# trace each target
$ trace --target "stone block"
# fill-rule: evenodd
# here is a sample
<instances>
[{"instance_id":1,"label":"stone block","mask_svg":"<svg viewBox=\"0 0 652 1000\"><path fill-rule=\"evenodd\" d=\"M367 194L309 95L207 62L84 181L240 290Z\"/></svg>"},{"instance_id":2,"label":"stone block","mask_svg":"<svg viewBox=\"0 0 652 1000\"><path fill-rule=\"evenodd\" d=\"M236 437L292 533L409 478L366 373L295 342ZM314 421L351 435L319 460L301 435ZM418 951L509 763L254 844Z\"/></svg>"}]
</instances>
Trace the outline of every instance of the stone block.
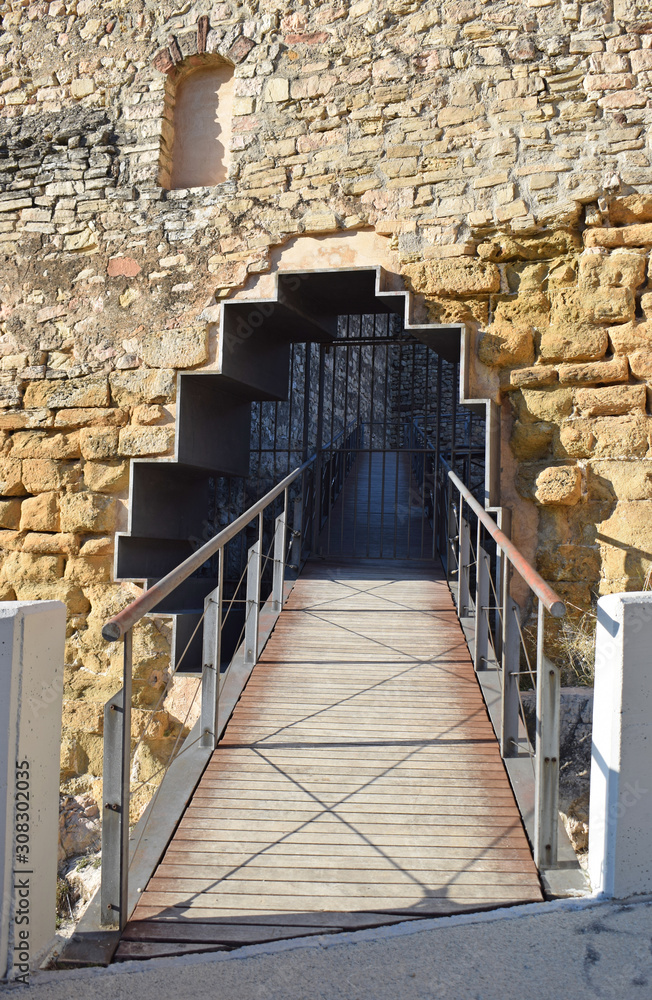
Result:
<instances>
[{"instance_id":1,"label":"stone block","mask_svg":"<svg viewBox=\"0 0 652 1000\"><path fill-rule=\"evenodd\" d=\"M21 549L21 541L22 537L19 531L5 529L7 530L0 530L0 549L3 551L12 551Z\"/></svg>"},{"instance_id":2,"label":"stone block","mask_svg":"<svg viewBox=\"0 0 652 1000\"><path fill-rule=\"evenodd\" d=\"M632 501L643 500L652 500L652 460L622 460L616 461L599 460L588 462L586 470L587 493L589 500L603 501L624 500Z\"/></svg>"},{"instance_id":3,"label":"stone block","mask_svg":"<svg viewBox=\"0 0 652 1000\"><path fill-rule=\"evenodd\" d=\"M536 567L539 573L548 581L554 582L561 581L596 581L600 578L601 562L599 548L573 544L559 544L554 546L546 546L537 550ZM549 510L559 509L550 506Z\"/></svg>"},{"instance_id":4,"label":"stone block","mask_svg":"<svg viewBox=\"0 0 652 1000\"><path fill-rule=\"evenodd\" d=\"M547 386L558 382L558 374L555 368L551 365L544 365L525 368L517 369L510 372L509 381L509 387L513 389L524 388L534 388Z\"/></svg>"},{"instance_id":5,"label":"stone block","mask_svg":"<svg viewBox=\"0 0 652 1000\"><path fill-rule=\"evenodd\" d=\"M20 530L45 531L59 532L60 528L58 494L54 492L47 492L23 501L21 509Z\"/></svg>"},{"instance_id":6,"label":"stone block","mask_svg":"<svg viewBox=\"0 0 652 1000\"><path fill-rule=\"evenodd\" d=\"M607 248L628 247L645 247L652 246L652 223L644 223L616 228L598 228L585 230L584 236L585 247L603 247Z\"/></svg>"},{"instance_id":7,"label":"stone block","mask_svg":"<svg viewBox=\"0 0 652 1000\"><path fill-rule=\"evenodd\" d=\"M69 430L81 427L94 426L114 426L118 427L123 426L128 422L128 414L124 409L116 408L99 408L74 408L58 410L54 416L54 427L64 430Z\"/></svg>"},{"instance_id":8,"label":"stone block","mask_svg":"<svg viewBox=\"0 0 652 1000\"><path fill-rule=\"evenodd\" d=\"M107 536L105 537L92 538L85 541L80 548L80 554L85 557L99 555L109 555L113 553L114 547L113 537Z\"/></svg>"},{"instance_id":9,"label":"stone block","mask_svg":"<svg viewBox=\"0 0 652 1000\"><path fill-rule=\"evenodd\" d=\"M519 421L514 421L510 442L510 447L515 457L520 461L530 461L544 458L549 453L554 433L553 425L543 422L533 422L523 423Z\"/></svg>"},{"instance_id":10,"label":"stone block","mask_svg":"<svg viewBox=\"0 0 652 1000\"><path fill-rule=\"evenodd\" d=\"M75 463L63 463L48 459L23 459L22 470L23 485L28 493L37 494L61 489L67 486L74 485L79 481L80 475L79 465Z\"/></svg>"},{"instance_id":11,"label":"stone block","mask_svg":"<svg viewBox=\"0 0 652 1000\"><path fill-rule=\"evenodd\" d=\"M616 73L612 74L587 74L584 81L586 91L615 90L631 90L634 86L636 81L635 76L629 73Z\"/></svg>"},{"instance_id":12,"label":"stone block","mask_svg":"<svg viewBox=\"0 0 652 1000\"><path fill-rule=\"evenodd\" d=\"M570 506L578 503L581 497L581 471L575 466L551 466L542 470L536 478L534 494L536 501L543 505L555 505Z\"/></svg>"},{"instance_id":13,"label":"stone block","mask_svg":"<svg viewBox=\"0 0 652 1000\"><path fill-rule=\"evenodd\" d=\"M23 431L14 434L13 439L12 457L21 458L75 459L81 456L78 431L67 434L38 431Z\"/></svg>"},{"instance_id":14,"label":"stone block","mask_svg":"<svg viewBox=\"0 0 652 1000\"><path fill-rule=\"evenodd\" d=\"M102 493L115 493L127 491L129 480L129 462L116 460L107 462L85 462L83 469L83 477L85 486L93 492Z\"/></svg>"},{"instance_id":15,"label":"stone block","mask_svg":"<svg viewBox=\"0 0 652 1000\"><path fill-rule=\"evenodd\" d=\"M504 205L500 206L495 209L495 215L498 222L506 222L528 214L528 205L521 199L517 199Z\"/></svg>"},{"instance_id":16,"label":"stone block","mask_svg":"<svg viewBox=\"0 0 652 1000\"><path fill-rule=\"evenodd\" d=\"M599 327L570 323L552 324L548 327L543 329L540 336L539 351L541 360L545 362L584 361L595 361L605 356L609 343L609 339L605 330Z\"/></svg>"},{"instance_id":17,"label":"stone block","mask_svg":"<svg viewBox=\"0 0 652 1000\"><path fill-rule=\"evenodd\" d=\"M574 390L574 402L580 414L587 417L612 416L622 415L636 411L645 412L646 406L646 385L620 385L598 388L585 388Z\"/></svg>"},{"instance_id":18,"label":"stone block","mask_svg":"<svg viewBox=\"0 0 652 1000\"><path fill-rule=\"evenodd\" d=\"M18 595L21 584L30 582L49 583L55 582L61 578L64 568L64 557L59 555L50 555L44 556L21 552L11 552L5 557L2 568L2 577L11 582Z\"/></svg>"},{"instance_id":19,"label":"stone block","mask_svg":"<svg viewBox=\"0 0 652 1000\"><path fill-rule=\"evenodd\" d=\"M135 423L143 425L150 425L159 423L166 415L165 411L161 405L155 405L142 404L134 408L133 413L133 419Z\"/></svg>"},{"instance_id":20,"label":"stone block","mask_svg":"<svg viewBox=\"0 0 652 1000\"><path fill-rule=\"evenodd\" d=\"M208 358L208 327L204 323L195 327L154 332L144 335L140 341L137 349L140 356L147 364L154 368L165 369L175 368L180 369L192 368L205 362Z\"/></svg>"},{"instance_id":21,"label":"stone block","mask_svg":"<svg viewBox=\"0 0 652 1000\"><path fill-rule=\"evenodd\" d=\"M608 540L604 547L619 550L617 558L624 559L626 568L622 575L626 575L637 569L640 571L640 560L643 553L652 553L652 519L650 515L650 504L648 500L642 501L618 501L607 518L597 523L597 530L604 541ZM634 567L626 567L627 561L639 564Z\"/></svg>"},{"instance_id":22,"label":"stone block","mask_svg":"<svg viewBox=\"0 0 652 1000\"><path fill-rule=\"evenodd\" d=\"M640 414L619 417L587 418L578 418L564 422L560 429L558 443L554 448L556 457L563 458L571 457L578 458L644 458L648 453L650 429L648 418Z\"/></svg>"},{"instance_id":23,"label":"stone block","mask_svg":"<svg viewBox=\"0 0 652 1000\"><path fill-rule=\"evenodd\" d=\"M268 80L264 95L264 100L269 103L275 103L287 101L289 98L289 80L280 77L276 77Z\"/></svg>"},{"instance_id":24,"label":"stone block","mask_svg":"<svg viewBox=\"0 0 652 1000\"><path fill-rule=\"evenodd\" d=\"M585 364L563 364L558 367L560 384L591 384L617 382L626 382L629 377L629 369L627 358L618 356L609 361L596 362Z\"/></svg>"},{"instance_id":25,"label":"stone block","mask_svg":"<svg viewBox=\"0 0 652 1000\"><path fill-rule=\"evenodd\" d=\"M609 203L609 217L611 222L616 225L622 225L652 222L652 194L636 193L621 198L615 199Z\"/></svg>"},{"instance_id":26,"label":"stone block","mask_svg":"<svg viewBox=\"0 0 652 1000\"><path fill-rule=\"evenodd\" d=\"M27 492L22 483L22 464L20 460L15 458L0 457L0 495L5 496L19 496L23 495Z\"/></svg>"},{"instance_id":27,"label":"stone block","mask_svg":"<svg viewBox=\"0 0 652 1000\"><path fill-rule=\"evenodd\" d=\"M492 367L503 367L521 364L531 364L534 359L534 330L531 326L493 322L480 339L477 350L479 362Z\"/></svg>"},{"instance_id":28,"label":"stone block","mask_svg":"<svg viewBox=\"0 0 652 1000\"><path fill-rule=\"evenodd\" d=\"M60 523L62 532L86 532L105 533L114 529L117 515L117 504L114 499L106 496L85 492L65 495L60 498Z\"/></svg>"},{"instance_id":29,"label":"stone block","mask_svg":"<svg viewBox=\"0 0 652 1000\"><path fill-rule=\"evenodd\" d=\"M460 258L433 260L423 264L409 266L405 269L407 278L415 292L427 295L468 295L485 294L500 291L500 273L495 264L482 259L464 257Z\"/></svg>"},{"instance_id":30,"label":"stone block","mask_svg":"<svg viewBox=\"0 0 652 1000\"><path fill-rule=\"evenodd\" d=\"M652 379L652 349L650 350L639 350L635 351L629 355L629 362L633 375L637 378L649 380Z\"/></svg>"},{"instance_id":31,"label":"stone block","mask_svg":"<svg viewBox=\"0 0 652 1000\"><path fill-rule=\"evenodd\" d=\"M162 454L166 453L173 444L173 429L166 427L145 427L134 425L121 429L119 437L119 454L127 456L140 456Z\"/></svg>"},{"instance_id":32,"label":"stone block","mask_svg":"<svg viewBox=\"0 0 652 1000\"><path fill-rule=\"evenodd\" d=\"M117 454L118 444L118 428L110 427L108 428L83 428L80 432L80 442L82 457L88 460L112 459Z\"/></svg>"},{"instance_id":33,"label":"stone block","mask_svg":"<svg viewBox=\"0 0 652 1000\"><path fill-rule=\"evenodd\" d=\"M78 584L83 587L93 586L97 584L111 581L113 557L104 555L80 556L67 560L64 578Z\"/></svg>"},{"instance_id":34,"label":"stone block","mask_svg":"<svg viewBox=\"0 0 652 1000\"><path fill-rule=\"evenodd\" d=\"M624 355L633 353L642 348L644 352L652 349L652 322L634 322L607 328L609 339L615 353Z\"/></svg>"},{"instance_id":35,"label":"stone block","mask_svg":"<svg viewBox=\"0 0 652 1000\"><path fill-rule=\"evenodd\" d=\"M90 602L78 586L62 579L51 581L39 576L37 567L36 575L30 579L18 579L15 586L16 595L19 600L62 600L66 606L69 615L86 614L90 608Z\"/></svg>"},{"instance_id":36,"label":"stone block","mask_svg":"<svg viewBox=\"0 0 652 1000\"><path fill-rule=\"evenodd\" d=\"M0 528L15 530L19 528L21 512L21 500L4 500L0 501Z\"/></svg>"},{"instance_id":37,"label":"stone block","mask_svg":"<svg viewBox=\"0 0 652 1000\"><path fill-rule=\"evenodd\" d=\"M76 554L79 548L78 538L74 534L66 533L53 533L31 532L25 536L22 546L22 551L37 554L60 554L67 555Z\"/></svg>"},{"instance_id":38,"label":"stone block","mask_svg":"<svg viewBox=\"0 0 652 1000\"><path fill-rule=\"evenodd\" d=\"M75 100L79 100L93 93L95 89L95 85L93 80L89 78L78 78L72 80L70 86L70 94Z\"/></svg>"},{"instance_id":39,"label":"stone block","mask_svg":"<svg viewBox=\"0 0 652 1000\"><path fill-rule=\"evenodd\" d=\"M109 380L112 397L119 406L130 406L143 403L164 403L172 401L175 397L176 379L176 373L169 369L150 370L142 368L133 370L114 372L109 376Z\"/></svg>"},{"instance_id":40,"label":"stone block","mask_svg":"<svg viewBox=\"0 0 652 1000\"><path fill-rule=\"evenodd\" d=\"M53 416L48 409L41 408L34 410L22 410L0 414L0 431L5 430L13 430L37 428L43 428L51 426L53 422Z\"/></svg>"},{"instance_id":41,"label":"stone block","mask_svg":"<svg viewBox=\"0 0 652 1000\"><path fill-rule=\"evenodd\" d=\"M585 325L589 323L604 324L633 321L635 312L635 300L632 290L628 287L612 287L610 288L574 289L555 292L551 297L551 322L557 324Z\"/></svg>"},{"instance_id":42,"label":"stone block","mask_svg":"<svg viewBox=\"0 0 652 1000\"><path fill-rule=\"evenodd\" d=\"M572 389L556 387L550 388L546 387L537 389L522 389L511 397L520 421L527 423L533 423L542 421L555 424L571 414L573 401Z\"/></svg>"},{"instance_id":43,"label":"stone block","mask_svg":"<svg viewBox=\"0 0 652 1000\"><path fill-rule=\"evenodd\" d=\"M25 407L47 407L51 408L74 407L106 407L109 403L109 390L107 377L88 376L90 377L51 381L46 380L30 383L25 390L24 403Z\"/></svg>"},{"instance_id":44,"label":"stone block","mask_svg":"<svg viewBox=\"0 0 652 1000\"><path fill-rule=\"evenodd\" d=\"M578 284L580 288L595 289L602 287L627 287L634 290L645 281L646 261L644 254L631 251L617 251L608 255L592 253L585 253L580 256L578 267Z\"/></svg>"}]
</instances>

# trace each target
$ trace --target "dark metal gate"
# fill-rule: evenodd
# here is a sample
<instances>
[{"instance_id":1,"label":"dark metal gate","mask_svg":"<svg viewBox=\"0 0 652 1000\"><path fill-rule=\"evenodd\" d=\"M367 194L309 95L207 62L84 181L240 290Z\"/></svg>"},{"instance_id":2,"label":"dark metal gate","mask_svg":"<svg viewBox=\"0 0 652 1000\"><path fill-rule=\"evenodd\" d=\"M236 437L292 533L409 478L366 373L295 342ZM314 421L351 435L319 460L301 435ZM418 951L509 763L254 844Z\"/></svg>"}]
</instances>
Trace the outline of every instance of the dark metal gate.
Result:
<instances>
[{"instance_id":1,"label":"dark metal gate","mask_svg":"<svg viewBox=\"0 0 652 1000\"><path fill-rule=\"evenodd\" d=\"M227 523L236 511L232 510L235 497L241 510L313 453L319 454L315 475L321 479L321 489L316 491L318 509L311 514L314 527L313 552L324 557L433 559L436 549L436 483L447 468L453 468L480 498L484 489L484 419L458 406L458 365L445 360L405 330L399 316L386 314L340 316L336 339L331 344L293 344L290 357L289 400L253 402L250 472L247 481L224 481L217 491L223 499L220 521Z\"/></svg>"}]
</instances>

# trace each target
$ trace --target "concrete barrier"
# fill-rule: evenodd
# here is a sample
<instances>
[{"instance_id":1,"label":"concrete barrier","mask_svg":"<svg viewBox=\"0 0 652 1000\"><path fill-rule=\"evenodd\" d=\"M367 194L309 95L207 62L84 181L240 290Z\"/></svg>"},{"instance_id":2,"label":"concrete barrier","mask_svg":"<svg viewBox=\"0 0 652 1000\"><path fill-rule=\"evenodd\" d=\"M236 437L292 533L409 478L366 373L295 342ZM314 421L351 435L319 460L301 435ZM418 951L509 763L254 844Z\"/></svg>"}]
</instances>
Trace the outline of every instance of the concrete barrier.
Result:
<instances>
[{"instance_id":1,"label":"concrete barrier","mask_svg":"<svg viewBox=\"0 0 652 1000\"><path fill-rule=\"evenodd\" d=\"M0 602L0 892L0 978L28 982L29 974L55 934L59 780L65 627L65 605L56 601L35 602Z\"/></svg>"},{"instance_id":2,"label":"concrete barrier","mask_svg":"<svg viewBox=\"0 0 652 1000\"><path fill-rule=\"evenodd\" d=\"M652 893L652 592L605 595L598 603L589 825L589 875L593 889L607 897L624 898L632 895Z\"/></svg>"}]
</instances>

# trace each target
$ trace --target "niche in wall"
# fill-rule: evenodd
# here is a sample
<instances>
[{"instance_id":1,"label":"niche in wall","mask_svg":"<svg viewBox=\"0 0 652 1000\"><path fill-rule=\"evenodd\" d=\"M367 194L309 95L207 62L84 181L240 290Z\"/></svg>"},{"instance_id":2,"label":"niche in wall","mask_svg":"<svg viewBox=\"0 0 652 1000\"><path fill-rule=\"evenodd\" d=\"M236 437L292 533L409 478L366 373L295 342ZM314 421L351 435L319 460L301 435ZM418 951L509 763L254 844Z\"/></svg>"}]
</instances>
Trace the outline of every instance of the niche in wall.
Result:
<instances>
[{"instance_id":1,"label":"niche in wall","mask_svg":"<svg viewBox=\"0 0 652 1000\"><path fill-rule=\"evenodd\" d=\"M220 60L212 60L169 79L166 88L166 107L162 138L159 180L165 189L189 188L201 186L215 186L226 179L230 161L230 145L234 78L232 65Z\"/></svg>"}]
</instances>

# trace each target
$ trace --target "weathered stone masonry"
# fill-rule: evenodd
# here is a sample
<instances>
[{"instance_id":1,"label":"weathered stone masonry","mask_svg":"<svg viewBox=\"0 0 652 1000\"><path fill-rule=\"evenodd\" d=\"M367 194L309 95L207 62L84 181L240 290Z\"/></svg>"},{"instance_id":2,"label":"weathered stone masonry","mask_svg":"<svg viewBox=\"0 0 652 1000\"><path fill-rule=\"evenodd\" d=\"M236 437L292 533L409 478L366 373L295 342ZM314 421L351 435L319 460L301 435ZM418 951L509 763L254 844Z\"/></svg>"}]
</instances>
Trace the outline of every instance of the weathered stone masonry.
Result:
<instances>
[{"instance_id":1,"label":"weathered stone masonry","mask_svg":"<svg viewBox=\"0 0 652 1000\"><path fill-rule=\"evenodd\" d=\"M235 3L56 0L4 3L0 39L0 515L3 599L59 597L70 611L63 780L68 793L96 792L101 766L101 703L118 686L119 655L100 640L100 623L134 593L111 582L112 533L125 525L129 457L172 454L176 372L214 364L216 303L273 266L287 246L299 253L303 237L330 237L338 260L355 264L356 233L383 242L383 261L420 297L421 309L434 321L465 321L475 334L474 395L491 395L503 405L502 501L515 510L515 540L572 603L586 608L593 594L639 587L652 560L652 431L648 400L652 369L652 167L652 23L647 5L630 0L496 2L391 0L301 4L297 0ZM210 59L234 67L229 175L215 187L168 191L162 186L173 147L175 79ZM137 631L137 729L161 687L167 636L151 621ZM151 775L180 724L173 711L161 711L140 752L140 777Z\"/></svg>"}]
</instances>

